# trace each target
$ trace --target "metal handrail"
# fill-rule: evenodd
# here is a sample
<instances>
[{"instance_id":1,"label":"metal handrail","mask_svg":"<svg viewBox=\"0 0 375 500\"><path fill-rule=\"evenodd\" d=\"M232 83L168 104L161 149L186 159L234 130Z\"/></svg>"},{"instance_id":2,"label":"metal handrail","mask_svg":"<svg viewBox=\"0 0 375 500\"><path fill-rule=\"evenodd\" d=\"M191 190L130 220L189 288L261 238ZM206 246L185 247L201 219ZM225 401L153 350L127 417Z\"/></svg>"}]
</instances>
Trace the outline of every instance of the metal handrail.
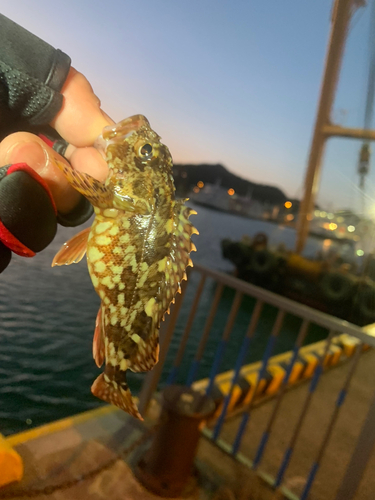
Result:
<instances>
[{"instance_id":1,"label":"metal handrail","mask_svg":"<svg viewBox=\"0 0 375 500\"><path fill-rule=\"evenodd\" d=\"M351 335L363 342L367 344L375 347L375 324L361 327L322 312L279 295L257 286L246 282L228 274L215 270L206 267L196 263L190 273L196 272L207 278L211 278L222 286L227 286L234 289L239 293L253 297L263 303L268 304L280 309L286 313L290 313L303 319L316 324L330 331L334 331ZM163 325L160 332L162 351L157 367L146 375L139 397L140 401L139 406L142 412L145 412L154 392L156 391L163 369L163 367L172 337L186 287L184 285L182 295L177 295L176 304L171 309L171 315ZM208 319L209 326L213 319L211 312Z\"/></svg>"},{"instance_id":2,"label":"metal handrail","mask_svg":"<svg viewBox=\"0 0 375 500\"><path fill-rule=\"evenodd\" d=\"M173 383L179 371L189 336L207 278L213 279L217 286L208 311L202 334L187 379L188 386L192 383L199 368L225 285L236 291L228 317L214 356L206 392L210 393L214 387L216 376L222 361L244 295L249 296L256 300L250 319L247 331L239 348L229 391L224 400L220 415L209 437L229 453L237 457L239 461L245 460L240 448L253 407L253 397L246 403L234 442L230 445L218 437L225 420L233 391L258 324L263 305L267 304L275 307L278 311L264 351L253 394L255 394L259 383L264 378L273 349L287 313L303 320L281 385L278 392L273 410L264 430L256 452L254 461L250 464L253 469L257 468L262 459L281 402L289 381L290 374L310 325L314 324L326 329L329 333L312 378L304 402L299 410L299 416L275 478L271 482L275 488L284 488L282 484L306 415L324 369L325 360L336 334L345 333L359 340L350 370L338 395L334 409L319 449L307 478L301 500L307 499L329 441L356 367L364 344L375 346L375 324L361 327L319 311L224 273L196 264L191 272L200 273L200 280L189 310L189 316L179 342L179 347L169 374L167 383ZM146 377L141 390L139 407L144 414L149 402L157 389L186 290L186 281L167 320L161 327L161 355L158 365ZM371 435L371 442L375 442L375 433L371 434L365 426L361 432L356 451L356 460L361 457L364 440ZM358 484L358 480L353 479L353 472L348 469L342 484L349 484L353 492ZM356 469L362 473L366 465L366 460L361 460L361 466ZM339 493L337 500L343 498Z\"/></svg>"},{"instance_id":3,"label":"metal handrail","mask_svg":"<svg viewBox=\"0 0 375 500\"><path fill-rule=\"evenodd\" d=\"M360 327L349 322L335 317L289 299L252 284L248 283L244 281L222 272L207 268L199 264L195 264L193 270L212 278L216 281L245 294L251 296L286 312L305 319L327 329L349 334L356 337L367 344L375 347L375 325L368 325L364 327Z\"/></svg>"}]
</instances>

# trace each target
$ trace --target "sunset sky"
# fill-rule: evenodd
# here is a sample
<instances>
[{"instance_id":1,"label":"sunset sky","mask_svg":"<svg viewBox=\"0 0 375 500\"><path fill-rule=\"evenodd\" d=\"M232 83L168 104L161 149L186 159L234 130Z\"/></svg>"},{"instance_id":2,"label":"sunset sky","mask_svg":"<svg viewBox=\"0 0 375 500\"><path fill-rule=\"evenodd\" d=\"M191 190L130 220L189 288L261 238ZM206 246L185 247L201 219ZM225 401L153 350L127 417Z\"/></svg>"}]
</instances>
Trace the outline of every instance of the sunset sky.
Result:
<instances>
[{"instance_id":1,"label":"sunset sky","mask_svg":"<svg viewBox=\"0 0 375 500\"><path fill-rule=\"evenodd\" d=\"M176 163L222 163L233 172L252 181L277 185L290 197L301 197L305 166L313 127L330 25L331 1L327 0L308 2L297 0L267 0L263 2L248 0L114 0L107 2L92 0L66 0L62 2L17 0L3 0L0 7L2 13L40 37L69 54L74 67L86 75L102 102L103 109L116 121L135 113L144 113L169 147ZM342 125L363 126L369 55L369 7L359 9L354 16L346 50L333 119ZM356 169L360 143L353 140L335 139L330 141L326 152L318 202L328 209L360 208ZM367 181L368 209L375 207L375 174L372 170Z\"/></svg>"}]
</instances>

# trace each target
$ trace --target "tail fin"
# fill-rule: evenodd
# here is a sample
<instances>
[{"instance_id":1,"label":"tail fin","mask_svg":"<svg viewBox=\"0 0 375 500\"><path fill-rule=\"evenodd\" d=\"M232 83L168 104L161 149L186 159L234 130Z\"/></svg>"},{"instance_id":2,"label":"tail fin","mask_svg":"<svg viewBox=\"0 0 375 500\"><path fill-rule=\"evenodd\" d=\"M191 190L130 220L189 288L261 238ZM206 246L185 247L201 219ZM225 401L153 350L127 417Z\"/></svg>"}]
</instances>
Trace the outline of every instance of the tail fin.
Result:
<instances>
[{"instance_id":1,"label":"tail fin","mask_svg":"<svg viewBox=\"0 0 375 500\"><path fill-rule=\"evenodd\" d=\"M111 404L113 404L136 418L143 420L143 419L139 412L136 404L128 388L125 389L113 381L107 382L104 377L104 373L102 373L94 382L91 388L93 395Z\"/></svg>"}]
</instances>

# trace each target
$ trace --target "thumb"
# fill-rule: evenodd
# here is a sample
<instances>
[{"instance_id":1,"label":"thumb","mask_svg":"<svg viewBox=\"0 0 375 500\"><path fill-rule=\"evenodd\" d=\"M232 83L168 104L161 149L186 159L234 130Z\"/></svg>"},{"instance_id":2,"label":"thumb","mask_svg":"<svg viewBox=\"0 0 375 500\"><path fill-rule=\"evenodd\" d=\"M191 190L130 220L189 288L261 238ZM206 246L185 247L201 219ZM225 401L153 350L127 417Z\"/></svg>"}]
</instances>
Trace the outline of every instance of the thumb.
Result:
<instances>
[{"instance_id":1,"label":"thumb","mask_svg":"<svg viewBox=\"0 0 375 500\"><path fill-rule=\"evenodd\" d=\"M53 196L58 211L63 214L67 213L74 209L80 199L80 195L72 188L61 171L55 165L52 160L53 158L58 161L67 164L66 160L47 145L38 137L32 134L25 132L17 132L5 138L0 144L0 166L25 162L38 173L46 182Z\"/></svg>"}]
</instances>

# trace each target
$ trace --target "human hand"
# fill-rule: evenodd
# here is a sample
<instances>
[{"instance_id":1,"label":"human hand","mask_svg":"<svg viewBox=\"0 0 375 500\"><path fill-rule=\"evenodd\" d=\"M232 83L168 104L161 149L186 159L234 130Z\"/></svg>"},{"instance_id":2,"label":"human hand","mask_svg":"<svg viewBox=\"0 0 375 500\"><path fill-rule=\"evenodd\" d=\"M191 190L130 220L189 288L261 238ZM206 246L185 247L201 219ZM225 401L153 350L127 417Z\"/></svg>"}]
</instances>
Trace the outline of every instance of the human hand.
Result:
<instances>
[{"instance_id":1,"label":"human hand","mask_svg":"<svg viewBox=\"0 0 375 500\"><path fill-rule=\"evenodd\" d=\"M68 144L63 157L38 136L27 132L16 132L6 137L0 144L0 165L25 163L41 176L50 192L57 210L62 216L73 211L81 199L81 195L75 191L55 164L53 159L63 163L69 162L75 169L88 173L99 180L105 180L107 173L107 165L99 152L93 147L93 143L104 127L114 123L100 108L100 102L86 78L72 67L60 93L64 96L63 106L50 124ZM50 200L45 196L46 200L40 200L45 193L41 193L37 181L30 180L36 187L36 192L27 185L24 192L19 190L18 179L15 187L8 183L3 190L4 180L0 183L0 195L2 204L0 206L0 238L7 246L0 245L0 273L8 265L11 255L9 248L21 255L30 256L44 248L52 241L56 231L56 220ZM10 202L3 204L10 191L16 193L17 203L25 205L20 211L21 216L8 224L4 222L14 198L10 197ZM22 212L29 212L28 207L34 204L34 199L40 206L35 215L28 213L24 216ZM31 198L34 194L34 198L27 204L25 198Z\"/></svg>"},{"instance_id":2,"label":"human hand","mask_svg":"<svg viewBox=\"0 0 375 500\"><path fill-rule=\"evenodd\" d=\"M88 173L99 180L104 180L107 174L107 167L106 163L100 154L92 145L105 126L115 124L100 108L100 102L87 79L72 67L61 92L64 97L63 106L50 125L69 143L63 158L58 154L39 137L27 132L16 132L6 137L0 144L0 165L20 163L26 163L38 173L46 182L56 203L57 210L62 214L71 212L81 197L68 182L63 174L53 163L52 158L64 163L69 160L72 166L78 170Z\"/></svg>"}]
</instances>

